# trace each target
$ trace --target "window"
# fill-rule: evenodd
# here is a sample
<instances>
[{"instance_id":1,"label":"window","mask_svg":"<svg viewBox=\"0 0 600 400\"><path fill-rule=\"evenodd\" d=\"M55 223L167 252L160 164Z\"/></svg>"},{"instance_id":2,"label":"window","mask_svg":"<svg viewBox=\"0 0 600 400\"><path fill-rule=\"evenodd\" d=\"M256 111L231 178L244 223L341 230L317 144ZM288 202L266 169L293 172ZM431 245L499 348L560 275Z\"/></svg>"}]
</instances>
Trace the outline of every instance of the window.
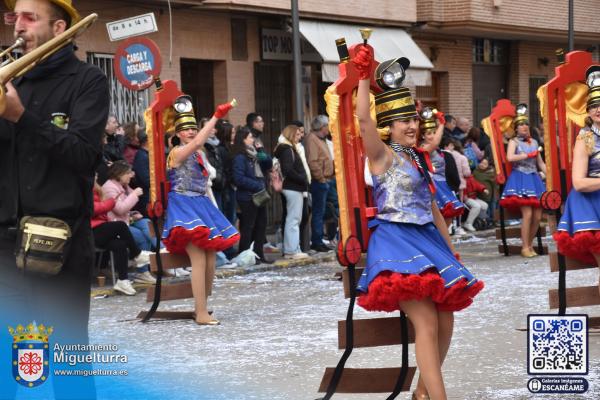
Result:
<instances>
[{"instance_id":1,"label":"window","mask_svg":"<svg viewBox=\"0 0 600 400\"><path fill-rule=\"evenodd\" d=\"M473 44L473 63L497 64L499 65L506 64L507 60L507 53L508 47L506 42L488 39L474 39Z\"/></svg>"},{"instance_id":2,"label":"window","mask_svg":"<svg viewBox=\"0 0 600 400\"><path fill-rule=\"evenodd\" d=\"M232 56L233 61L248 61L247 35L247 27L246 20L241 18L231 18L231 34Z\"/></svg>"},{"instance_id":3,"label":"window","mask_svg":"<svg viewBox=\"0 0 600 400\"><path fill-rule=\"evenodd\" d=\"M111 104L110 105L110 113L116 115L118 121L122 124L129 122L136 122L141 126L145 126L144 113L150 102L150 89L139 91L134 91L126 88L118 81L113 69L113 63L114 55L94 53L88 53L87 59L88 63L95 65L104 72L108 79Z\"/></svg>"}]
</instances>

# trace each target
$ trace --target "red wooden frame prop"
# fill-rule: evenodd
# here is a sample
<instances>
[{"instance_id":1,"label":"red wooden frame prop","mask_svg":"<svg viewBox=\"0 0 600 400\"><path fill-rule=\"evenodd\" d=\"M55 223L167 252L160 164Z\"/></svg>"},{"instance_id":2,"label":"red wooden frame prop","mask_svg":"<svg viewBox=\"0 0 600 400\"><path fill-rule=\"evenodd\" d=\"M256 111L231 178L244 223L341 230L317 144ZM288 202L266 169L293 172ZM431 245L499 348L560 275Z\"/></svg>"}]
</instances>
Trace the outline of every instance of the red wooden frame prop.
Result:
<instances>
[{"instance_id":1,"label":"red wooden frame prop","mask_svg":"<svg viewBox=\"0 0 600 400\"><path fill-rule=\"evenodd\" d=\"M516 107L507 99L500 99L497 102L490 115L481 121L484 131L491 138L491 145L496 173L496 181L500 184L504 185L512 169L511 163L507 161L504 143L504 133L510 128L513 119L516 115Z\"/></svg>"},{"instance_id":2,"label":"red wooden frame prop","mask_svg":"<svg viewBox=\"0 0 600 400\"><path fill-rule=\"evenodd\" d=\"M592 54L584 51L574 51L566 54L566 61L555 68L555 77L538 89L537 95L541 105L540 109L544 123L545 162L547 166L547 189L558 191L565 199L572 185L571 172L574 142L585 118L585 103L587 96L587 85L585 85L585 72L593 63ZM570 106L575 102L582 103L584 114L577 115Z\"/></svg>"},{"instance_id":3,"label":"red wooden frame prop","mask_svg":"<svg viewBox=\"0 0 600 400\"><path fill-rule=\"evenodd\" d=\"M330 119L329 126L334 145L334 157L340 216L339 220L340 230L340 237L337 252L339 262L343 265L355 264L359 261L361 252L366 252L370 233L367 224L367 218L375 215L371 193L364 180L365 155L358 125L355 115L355 99L359 78L358 72L350 60L362 44L357 44L345 49L345 40L342 45L344 50L348 52L349 56L343 58L339 65L339 79L326 91L327 110ZM370 88L374 91L380 90L373 81ZM377 67L378 63L374 61L373 70Z\"/></svg>"},{"instance_id":4,"label":"red wooden frame prop","mask_svg":"<svg viewBox=\"0 0 600 400\"><path fill-rule=\"evenodd\" d=\"M167 204L167 195L169 190L169 186L166 177L166 168L165 141L166 132L164 121L168 117L167 112L172 106L176 98L184 94L178 88L176 83L170 79L161 83L157 83L157 89L154 100L146 111L145 115L147 126L147 133L149 137L150 181L150 201L148 207L148 212L151 217L162 217L165 208ZM160 231L155 233L159 235Z\"/></svg>"}]
</instances>

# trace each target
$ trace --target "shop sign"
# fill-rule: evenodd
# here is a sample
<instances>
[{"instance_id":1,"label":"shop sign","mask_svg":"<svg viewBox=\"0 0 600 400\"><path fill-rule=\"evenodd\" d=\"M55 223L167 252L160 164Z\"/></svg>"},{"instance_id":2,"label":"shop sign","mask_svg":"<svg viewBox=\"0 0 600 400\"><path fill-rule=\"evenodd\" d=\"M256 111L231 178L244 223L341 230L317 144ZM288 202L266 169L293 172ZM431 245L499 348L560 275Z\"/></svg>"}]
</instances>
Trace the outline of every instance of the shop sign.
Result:
<instances>
[{"instance_id":1,"label":"shop sign","mask_svg":"<svg viewBox=\"0 0 600 400\"><path fill-rule=\"evenodd\" d=\"M157 44L148 38L131 38L122 43L117 50L113 62L114 70L119 81L127 88L138 91L146 89L154 83L154 78L159 76L161 69L161 56Z\"/></svg>"},{"instance_id":2,"label":"shop sign","mask_svg":"<svg viewBox=\"0 0 600 400\"><path fill-rule=\"evenodd\" d=\"M120 20L111 22L106 24L110 40L111 41L116 41L131 37L143 35L158 31L157 24L153 12Z\"/></svg>"},{"instance_id":3,"label":"shop sign","mask_svg":"<svg viewBox=\"0 0 600 400\"><path fill-rule=\"evenodd\" d=\"M293 61L293 41L291 33L282 30L262 28L261 33L261 56L263 60L272 60ZM303 62L312 62L321 63L322 59L320 55L309 42L302 38L300 39L301 48L301 57Z\"/></svg>"}]
</instances>

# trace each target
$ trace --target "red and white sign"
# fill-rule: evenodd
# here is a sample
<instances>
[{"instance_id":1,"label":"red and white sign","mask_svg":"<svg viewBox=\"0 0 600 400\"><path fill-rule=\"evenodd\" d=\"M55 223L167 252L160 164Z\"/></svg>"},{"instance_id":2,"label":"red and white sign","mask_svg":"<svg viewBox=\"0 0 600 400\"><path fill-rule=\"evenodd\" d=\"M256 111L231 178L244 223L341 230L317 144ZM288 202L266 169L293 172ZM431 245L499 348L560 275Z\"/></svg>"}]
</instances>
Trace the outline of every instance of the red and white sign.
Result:
<instances>
[{"instance_id":1,"label":"red and white sign","mask_svg":"<svg viewBox=\"0 0 600 400\"><path fill-rule=\"evenodd\" d=\"M151 86L155 78L159 76L161 69L161 57L159 49L155 42L147 38L131 38L122 43L116 51L113 64L116 75L119 81L127 88L138 91L143 90Z\"/></svg>"}]
</instances>

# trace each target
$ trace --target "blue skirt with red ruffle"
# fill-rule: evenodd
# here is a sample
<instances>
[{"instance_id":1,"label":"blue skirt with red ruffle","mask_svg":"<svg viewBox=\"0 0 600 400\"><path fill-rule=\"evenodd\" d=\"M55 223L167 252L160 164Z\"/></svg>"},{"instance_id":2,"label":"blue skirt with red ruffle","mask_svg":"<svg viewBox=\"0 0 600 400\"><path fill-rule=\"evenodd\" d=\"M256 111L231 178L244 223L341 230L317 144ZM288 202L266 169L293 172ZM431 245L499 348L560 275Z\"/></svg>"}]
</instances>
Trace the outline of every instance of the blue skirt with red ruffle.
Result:
<instances>
[{"instance_id":1,"label":"blue skirt with red ruffle","mask_svg":"<svg viewBox=\"0 0 600 400\"><path fill-rule=\"evenodd\" d=\"M436 189L435 196L435 200L444 218L453 218L462 215L464 211L464 204L460 202L454 193L448 185L446 181L442 181L434 180L435 185Z\"/></svg>"},{"instance_id":2,"label":"blue skirt with red ruffle","mask_svg":"<svg viewBox=\"0 0 600 400\"><path fill-rule=\"evenodd\" d=\"M558 251L568 257L573 258L581 262L594 265L596 263L593 254L600 254L600 190L593 192L579 192L573 189L568 195L563 214L555 232L553 236L556 242Z\"/></svg>"},{"instance_id":3,"label":"blue skirt with red ruffle","mask_svg":"<svg viewBox=\"0 0 600 400\"><path fill-rule=\"evenodd\" d=\"M459 311L469 306L475 297L484 287L483 282L476 279L455 257L433 223L422 225L375 220L376 228L370 237L367 255L367 265L357 285L357 290L361 292L357 301L359 305L367 310L392 312L400 309L400 301L432 299L439 311Z\"/></svg>"},{"instance_id":4,"label":"blue skirt with red ruffle","mask_svg":"<svg viewBox=\"0 0 600 400\"><path fill-rule=\"evenodd\" d=\"M525 173L518 170L513 170L508 178L499 202L500 206L507 209L517 209L524 206L541 207L540 198L546 189L545 186L537 172L531 173Z\"/></svg>"},{"instance_id":5,"label":"blue skirt with red ruffle","mask_svg":"<svg viewBox=\"0 0 600 400\"><path fill-rule=\"evenodd\" d=\"M186 254L185 248L190 242L199 248L208 250L221 251L230 247L239 240L239 233L211 201L208 197L203 195L193 196L184 195L176 192L169 192L168 204L165 223L161 239L170 253Z\"/></svg>"}]
</instances>

